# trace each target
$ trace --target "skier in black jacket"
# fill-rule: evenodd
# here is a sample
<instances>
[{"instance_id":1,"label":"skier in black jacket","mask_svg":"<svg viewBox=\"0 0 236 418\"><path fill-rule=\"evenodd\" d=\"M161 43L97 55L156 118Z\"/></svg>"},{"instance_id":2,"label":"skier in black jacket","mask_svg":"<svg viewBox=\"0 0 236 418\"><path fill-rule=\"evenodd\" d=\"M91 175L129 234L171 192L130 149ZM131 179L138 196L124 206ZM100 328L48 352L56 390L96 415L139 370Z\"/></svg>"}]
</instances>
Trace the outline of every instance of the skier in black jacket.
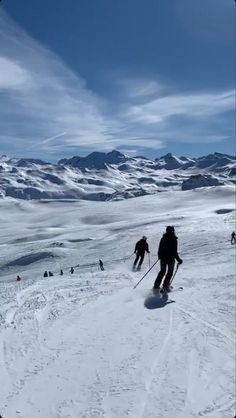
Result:
<instances>
[{"instance_id":1,"label":"skier in black jacket","mask_svg":"<svg viewBox=\"0 0 236 418\"><path fill-rule=\"evenodd\" d=\"M104 267L103 263L101 259L99 259L99 265L101 270L104 271Z\"/></svg>"},{"instance_id":2,"label":"skier in black jacket","mask_svg":"<svg viewBox=\"0 0 236 418\"><path fill-rule=\"evenodd\" d=\"M231 244L236 243L236 235L234 230L231 235Z\"/></svg>"},{"instance_id":3,"label":"skier in black jacket","mask_svg":"<svg viewBox=\"0 0 236 418\"><path fill-rule=\"evenodd\" d=\"M143 235L142 239L141 239L136 243L134 252L136 255L135 262L134 260L133 266L133 270L135 270L136 265L139 259L137 270L140 270L142 265L145 253L145 252L149 253L149 247L147 241L147 237Z\"/></svg>"},{"instance_id":4,"label":"skier in black jacket","mask_svg":"<svg viewBox=\"0 0 236 418\"><path fill-rule=\"evenodd\" d=\"M176 259L179 264L183 262L178 254L177 245L177 241L178 239L175 234L175 230L173 226L166 226L166 232L161 239L159 246L158 253L158 258L160 259L160 263L161 269L155 281L154 285L154 289L158 289L161 285L162 280L165 275L165 278L163 284L163 290L168 289L173 272ZM167 268L167 273L165 272Z\"/></svg>"}]
</instances>

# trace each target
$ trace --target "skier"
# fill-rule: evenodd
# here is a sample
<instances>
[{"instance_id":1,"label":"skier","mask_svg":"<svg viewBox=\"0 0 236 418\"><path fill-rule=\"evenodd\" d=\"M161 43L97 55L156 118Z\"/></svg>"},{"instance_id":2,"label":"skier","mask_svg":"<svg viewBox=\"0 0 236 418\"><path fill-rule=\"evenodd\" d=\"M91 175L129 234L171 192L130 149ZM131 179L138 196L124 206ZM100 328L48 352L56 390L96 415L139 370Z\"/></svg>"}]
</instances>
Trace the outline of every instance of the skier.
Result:
<instances>
[{"instance_id":1,"label":"skier","mask_svg":"<svg viewBox=\"0 0 236 418\"><path fill-rule=\"evenodd\" d=\"M18 274L16 280L17 281L21 281L21 278Z\"/></svg>"},{"instance_id":2,"label":"skier","mask_svg":"<svg viewBox=\"0 0 236 418\"><path fill-rule=\"evenodd\" d=\"M145 253L145 252L150 253L149 248L149 246L147 242L147 238L148 237L144 236L136 243L134 252L136 255L135 262L134 260L133 267L133 271L135 271L136 264L138 263L138 266L137 268L138 272L141 268L141 264L142 265ZM139 264L138 262L139 259Z\"/></svg>"},{"instance_id":3,"label":"skier","mask_svg":"<svg viewBox=\"0 0 236 418\"><path fill-rule=\"evenodd\" d=\"M72 275L74 273L74 269L75 268L71 267L70 272Z\"/></svg>"},{"instance_id":4,"label":"skier","mask_svg":"<svg viewBox=\"0 0 236 418\"><path fill-rule=\"evenodd\" d=\"M43 277L48 277L48 274L46 270L43 275Z\"/></svg>"},{"instance_id":5,"label":"skier","mask_svg":"<svg viewBox=\"0 0 236 418\"><path fill-rule=\"evenodd\" d=\"M234 230L231 235L231 244L236 243L236 235Z\"/></svg>"},{"instance_id":6,"label":"skier","mask_svg":"<svg viewBox=\"0 0 236 418\"><path fill-rule=\"evenodd\" d=\"M63 274L63 270L61 268L60 273L61 277Z\"/></svg>"},{"instance_id":7,"label":"skier","mask_svg":"<svg viewBox=\"0 0 236 418\"><path fill-rule=\"evenodd\" d=\"M104 271L104 268L103 263L101 259L99 259L99 265L101 270Z\"/></svg>"},{"instance_id":8,"label":"skier","mask_svg":"<svg viewBox=\"0 0 236 418\"><path fill-rule=\"evenodd\" d=\"M175 263L175 259L180 265L184 261L179 257L177 249L177 237L175 234L175 230L173 226L166 226L166 233L162 237L160 241L158 252L158 257L160 260L161 271L158 274L154 284L154 289L159 289L161 285L163 277L164 279L163 285L162 287L164 291L168 291L171 278L172 277ZM167 268L167 273L165 272Z\"/></svg>"},{"instance_id":9,"label":"skier","mask_svg":"<svg viewBox=\"0 0 236 418\"><path fill-rule=\"evenodd\" d=\"M50 270L49 272L49 277L52 277L53 275L53 274Z\"/></svg>"}]
</instances>

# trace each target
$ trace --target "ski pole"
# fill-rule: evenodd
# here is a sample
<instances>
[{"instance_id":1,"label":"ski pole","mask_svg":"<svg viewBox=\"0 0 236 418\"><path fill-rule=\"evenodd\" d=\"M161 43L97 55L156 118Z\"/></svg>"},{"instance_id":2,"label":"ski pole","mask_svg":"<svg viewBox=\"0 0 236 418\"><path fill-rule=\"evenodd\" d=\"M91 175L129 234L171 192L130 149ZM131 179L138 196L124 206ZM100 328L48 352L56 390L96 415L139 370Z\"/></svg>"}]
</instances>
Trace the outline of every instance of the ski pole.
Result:
<instances>
[{"instance_id":1,"label":"ski pole","mask_svg":"<svg viewBox=\"0 0 236 418\"><path fill-rule=\"evenodd\" d=\"M149 265L149 269L150 267L150 253L148 253Z\"/></svg>"},{"instance_id":2,"label":"ski pole","mask_svg":"<svg viewBox=\"0 0 236 418\"><path fill-rule=\"evenodd\" d=\"M126 258L129 259L133 256L134 253L131 254L131 255Z\"/></svg>"},{"instance_id":3,"label":"ski pole","mask_svg":"<svg viewBox=\"0 0 236 418\"><path fill-rule=\"evenodd\" d=\"M159 260L158 258L155 262L143 276L134 287L134 290L144 278L152 269L157 263Z\"/></svg>"},{"instance_id":4,"label":"ski pole","mask_svg":"<svg viewBox=\"0 0 236 418\"><path fill-rule=\"evenodd\" d=\"M124 262L125 262L130 259L132 258L130 257L132 257L134 253L133 253L129 256L124 256L122 260Z\"/></svg>"},{"instance_id":5,"label":"ski pole","mask_svg":"<svg viewBox=\"0 0 236 418\"><path fill-rule=\"evenodd\" d=\"M174 275L172 277L169 285L171 285L176 274L178 270L180 264L178 262L177 265Z\"/></svg>"}]
</instances>

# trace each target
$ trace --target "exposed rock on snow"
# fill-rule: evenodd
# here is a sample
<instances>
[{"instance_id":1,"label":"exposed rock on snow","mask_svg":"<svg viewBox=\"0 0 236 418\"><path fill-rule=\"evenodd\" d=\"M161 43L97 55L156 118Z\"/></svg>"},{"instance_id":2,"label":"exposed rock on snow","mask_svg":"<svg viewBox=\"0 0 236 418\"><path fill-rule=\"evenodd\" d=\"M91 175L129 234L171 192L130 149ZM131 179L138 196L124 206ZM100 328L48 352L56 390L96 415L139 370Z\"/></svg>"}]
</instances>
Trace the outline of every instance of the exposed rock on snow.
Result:
<instances>
[{"instance_id":1,"label":"exposed rock on snow","mask_svg":"<svg viewBox=\"0 0 236 418\"><path fill-rule=\"evenodd\" d=\"M228 174L230 177L236 176L236 164L235 166L231 168Z\"/></svg>"},{"instance_id":2,"label":"exposed rock on snow","mask_svg":"<svg viewBox=\"0 0 236 418\"><path fill-rule=\"evenodd\" d=\"M67 165L81 169L107 169L107 164L117 164L125 162L127 158L121 153L117 151L113 151L108 153L107 154L103 152L94 152L90 154L86 157L74 157L70 159L63 159L59 161L59 164Z\"/></svg>"},{"instance_id":3,"label":"exposed rock on snow","mask_svg":"<svg viewBox=\"0 0 236 418\"><path fill-rule=\"evenodd\" d=\"M183 162L181 160L174 156L170 153L169 153L164 156L162 156L159 160L158 158L156 159L157 163L156 168L158 169L162 169L171 170L179 168L183 165Z\"/></svg>"},{"instance_id":4,"label":"exposed rock on snow","mask_svg":"<svg viewBox=\"0 0 236 418\"><path fill-rule=\"evenodd\" d=\"M49 163L44 161L40 159L26 158L27 159L22 159L18 160L17 164L15 164L19 167L25 167L33 165L31 164L42 165L48 165Z\"/></svg>"},{"instance_id":5,"label":"exposed rock on snow","mask_svg":"<svg viewBox=\"0 0 236 418\"><path fill-rule=\"evenodd\" d=\"M56 257L55 256L52 252L48 252L44 251L46 252L38 252L23 256L18 258L14 260L9 262L3 266L3 268L15 266L27 266L38 261L48 258L52 257Z\"/></svg>"},{"instance_id":6,"label":"exposed rock on snow","mask_svg":"<svg viewBox=\"0 0 236 418\"><path fill-rule=\"evenodd\" d=\"M193 175L189 178L188 179L183 181L182 186L182 190L189 190L202 187L219 186L224 184L216 178L211 177L213 176L207 175L197 174L199 175Z\"/></svg>"},{"instance_id":7,"label":"exposed rock on snow","mask_svg":"<svg viewBox=\"0 0 236 418\"><path fill-rule=\"evenodd\" d=\"M207 168L212 171L220 171L226 167L231 166L232 166L232 163L236 164L236 157L227 155L228 154L223 154L215 152L214 154L210 154L207 156L201 157L197 159L196 160L196 167L203 169Z\"/></svg>"},{"instance_id":8,"label":"exposed rock on snow","mask_svg":"<svg viewBox=\"0 0 236 418\"><path fill-rule=\"evenodd\" d=\"M22 188L18 187L7 187L5 191L6 192L6 196L8 196L21 199L44 199L48 198L48 194L47 193L36 188L30 187L26 187Z\"/></svg>"},{"instance_id":9,"label":"exposed rock on snow","mask_svg":"<svg viewBox=\"0 0 236 418\"><path fill-rule=\"evenodd\" d=\"M233 209L219 209L214 212L217 214L225 214L230 213L234 211Z\"/></svg>"}]
</instances>

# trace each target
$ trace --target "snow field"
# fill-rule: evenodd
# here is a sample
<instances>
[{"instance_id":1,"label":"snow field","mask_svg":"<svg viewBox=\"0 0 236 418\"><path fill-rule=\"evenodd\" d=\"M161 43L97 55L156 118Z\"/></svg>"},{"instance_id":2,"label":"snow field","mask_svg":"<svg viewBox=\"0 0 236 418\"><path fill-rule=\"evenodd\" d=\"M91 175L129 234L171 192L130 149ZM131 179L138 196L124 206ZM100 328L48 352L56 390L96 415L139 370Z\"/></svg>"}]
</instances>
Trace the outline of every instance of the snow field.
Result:
<instances>
[{"instance_id":1,"label":"snow field","mask_svg":"<svg viewBox=\"0 0 236 418\"><path fill-rule=\"evenodd\" d=\"M93 202L56 203L22 202L20 206L13 201L0 201L0 207L3 221L1 226L0 287L0 333L0 414L5 418L101 418L137 417L142 418L193 418L197 417L218 418L231 418L235 415L234 404L235 382L234 368L235 342L234 326L235 296L235 246L230 244L230 234L234 228L235 217L232 187L223 187L188 192L171 192L118 202ZM167 304L148 309L144 307L158 270L159 263L134 291L133 286L149 268L148 257L145 258L142 271L138 273L131 272L132 260L116 261L132 254L135 243L143 234L147 235L151 251L151 265L155 262L158 243L167 224L174 224L179 238L179 252L184 261L175 277L175 287L183 286L185 290L171 293ZM82 265L97 262L100 257L104 261L105 271L101 272L97 266L79 267L73 276L68 274L69 267L78 263ZM53 256L35 260L34 254L52 252ZM55 275L49 278L41 278L45 269L54 271ZM64 276L59 276L59 267L66 267ZM16 273L23 277L22 282L15 282ZM26 256L26 264L18 264L20 258ZM64 243L59 247L54 242Z\"/></svg>"}]
</instances>

